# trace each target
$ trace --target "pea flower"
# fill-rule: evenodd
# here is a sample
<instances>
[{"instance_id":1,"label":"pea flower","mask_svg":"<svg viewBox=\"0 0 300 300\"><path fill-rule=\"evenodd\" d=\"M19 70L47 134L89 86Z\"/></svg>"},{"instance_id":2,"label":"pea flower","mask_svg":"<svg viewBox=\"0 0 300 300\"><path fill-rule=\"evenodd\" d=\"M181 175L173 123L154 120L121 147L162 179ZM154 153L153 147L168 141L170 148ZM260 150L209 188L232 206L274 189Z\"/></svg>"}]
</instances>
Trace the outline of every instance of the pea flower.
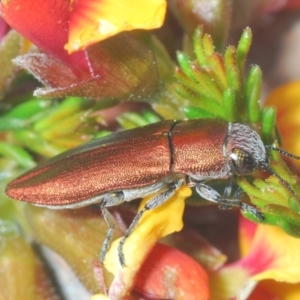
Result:
<instances>
[{"instance_id":1,"label":"pea flower","mask_svg":"<svg viewBox=\"0 0 300 300\"><path fill-rule=\"evenodd\" d=\"M65 47L70 53L87 47L87 46L99 41L103 40L122 31L136 29L153 29L161 26L165 14L166 4L164 0L145 1L125 0L119 1L109 1L105 4L101 1L75 1L70 15L69 40Z\"/></svg>"},{"instance_id":2,"label":"pea flower","mask_svg":"<svg viewBox=\"0 0 300 300\"><path fill-rule=\"evenodd\" d=\"M96 300L101 295L102 299L122 299L131 294L148 295L160 299L171 299L176 292L176 299L185 299L184 295L189 299L209 299L210 292L207 273L197 261L175 248L157 243L160 238L176 231L180 231L183 227L182 216L185 204L185 198L191 195L191 189L183 185L172 198L161 206L145 213L135 229L125 242L123 249L126 267L122 268L120 265L117 250L119 239L125 233L120 229L125 226L120 223L120 216L128 215L128 210L122 213L122 209L116 208L115 213L120 213L117 218L118 226L114 233L114 240L106 256L104 267L99 262L99 247L103 242L108 229L100 212L90 207L76 210L64 210L56 212L52 210L31 206L27 208L25 217L28 221L30 227L37 241L46 245L62 256L72 267L74 271L87 288L94 294ZM146 197L140 207L143 207L147 199Z\"/></svg>"},{"instance_id":3,"label":"pea flower","mask_svg":"<svg viewBox=\"0 0 300 300\"><path fill-rule=\"evenodd\" d=\"M95 43L125 30L155 28L162 25L166 6L165 0L157 0L145 3L145 1L118 1L70 1L66 0L56 1L28 1L14 0L2 2L1 7L1 12L4 19L10 26L32 42L45 53L33 53L18 57L14 62L18 65L25 68L42 82L48 88L42 88L35 91L36 96L50 97L81 96L97 99L109 98L118 99L136 99L151 94L158 84L158 75L153 54L145 44L131 35L123 33L101 43Z\"/></svg>"},{"instance_id":4,"label":"pea flower","mask_svg":"<svg viewBox=\"0 0 300 300\"><path fill-rule=\"evenodd\" d=\"M119 240L115 240L110 250L104 263L107 269L116 276L109 290L109 299L118 299L125 296L127 291L135 285L134 289L150 293L156 298L165 299L172 298L173 293L178 293L176 299L181 299L181 294L190 299L209 299L209 294L208 279L205 270L195 261L179 251L168 246L156 244L157 240L164 236L173 232L181 230L183 226L182 217L185 198L191 195L191 190L187 187L181 187L172 198L161 206L151 211L145 212L137 227L124 245L124 253L126 260L126 267L122 268L119 264L117 249ZM143 208L149 197L146 197L139 207Z\"/></svg>"},{"instance_id":5,"label":"pea flower","mask_svg":"<svg viewBox=\"0 0 300 300\"><path fill-rule=\"evenodd\" d=\"M241 220L241 241L244 246L244 257L238 261L213 270L208 268L210 284L208 288L208 276L199 263L174 248L155 243L162 237L182 228L183 201L191 194L187 187L183 187L164 205L151 211L151 217L146 213L123 246L126 268L120 268L117 249L118 239L116 239L106 257L105 268L98 262L99 246L104 240L106 232L105 221L91 207L73 211L54 212L46 209L28 206L24 216L36 240L48 246L63 256L96 299L130 299L132 294L161 299L208 299L211 289L212 299L231 299L237 296L248 295L254 290L259 293L280 282L299 287L300 278L299 240L283 233L282 229L266 225L249 225L246 220ZM25 68L48 87L37 89L34 95L48 97L80 96L97 99L136 100L143 98L152 98L160 80L157 64L163 57L156 56L145 42L137 33L124 33L133 29L157 28L162 22L165 9L165 1L94 1L90 0L32 1L13 0L2 2L1 9L4 18L10 26L32 41L43 53L29 53L14 59L15 63ZM258 102L262 74L258 66L252 66L244 87L242 78L246 56L250 47L251 31L246 29L238 48L228 47L223 60L221 54L215 53L211 37L203 35L203 29L198 29L194 41L199 64L193 63L187 55L181 53L180 69L176 69L176 77L186 84L177 84L177 90L186 99L199 100L198 95L216 99L214 108L211 101L207 101L212 109L209 116L218 116L229 121L245 121L257 125L260 121L261 114ZM217 14L215 20L219 20L218 27L214 33L222 31L217 39L219 47L225 42L227 25L223 20L229 11L225 10ZM185 10L181 10L183 23L189 25L189 17L193 11L187 5ZM58 138L54 129L43 133L44 139L55 135L57 143L66 140ZM245 98L247 106L242 115L235 109ZM123 236L125 226L120 226L115 232L114 239ZM265 220L269 220L275 208L269 205ZM207 113L206 106L201 110L197 108L186 112ZM166 63L164 73L169 74L173 66ZM55 129L62 134L59 124ZM181 109L181 105L176 105L177 112ZM119 213L121 209L115 207L115 212ZM273 218L275 224L281 218ZM291 123L296 118L288 118ZM293 222L288 214L287 220ZM260 283L269 280L266 285ZM203 88L196 81L203 83Z\"/></svg>"},{"instance_id":6,"label":"pea flower","mask_svg":"<svg viewBox=\"0 0 300 300\"><path fill-rule=\"evenodd\" d=\"M279 218L271 225L278 225L282 223L282 228L261 224L257 225L244 218L240 218L240 243L242 258L236 262L223 267L216 273L212 275L211 279L215 287L213 297L217 295L218 299L228 299L238 295L244 299L269 299L277 297L281 299L298 299L300 296L300 257L299 253L300 241L296 234L287 235L284 231L297 226L299 219L287 218L288 222L284 223L285 211L283 208L278 215L282 217L282 222ZM282 144L282 148L295 154L300 154L299 149L299 113L300 81L295 81L276 88L267 98L264 106L273 106L277 109L276 122L280 135L280 140ZM271 204L267 213L276 213L276 204ZM299 166L299 161L293 160L294 165Z\"/></svg>"},{"instance_id":7,"label":"pea flower","mask_svg":"<svg viewBox=\"0 0 300 300\"><path fill-rule=\"evenodd\" d=\"M300 256L298 250L300 246L300 239L289 236L279 227L264 225L257 225L241 216L240 223L240 244L243 257L239 260L231 264L226 265L221 268L215 273L211 275L213 299L232 299L238 296L242 299L248 299L254 289L255 291L250 299L258 299L253 296L264 293L271 293L276 296L281 295L281 299L293 299L288 297L293 289L298 287L297 295L300 296L299 292L300 280ZM289 288L281 290L284 285ZM258 290L255 289L258 285Z\"/></svg>"}]
</instances>

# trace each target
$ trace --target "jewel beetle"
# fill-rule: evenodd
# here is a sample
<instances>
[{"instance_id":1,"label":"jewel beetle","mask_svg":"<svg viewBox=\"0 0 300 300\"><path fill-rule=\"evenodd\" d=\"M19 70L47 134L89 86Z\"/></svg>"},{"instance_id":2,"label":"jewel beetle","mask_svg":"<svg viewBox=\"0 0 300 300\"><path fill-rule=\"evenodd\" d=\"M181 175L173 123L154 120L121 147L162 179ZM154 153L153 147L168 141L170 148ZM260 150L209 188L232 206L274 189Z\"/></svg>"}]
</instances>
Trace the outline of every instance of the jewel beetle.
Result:
<instances>
[{"instance_id":1,"label":"jewel beetle","mask_svg":"<svg viewBox=\"0 0 300 300\"><path fill-rule=\"evenodd\" d=\"M222 196L205 183L210 180L229 178L233 176L244 176L250 174L257 169L269 172L277 176L286 187L293 193L291 186L271 169L268 163L267 150L275 150L296 159L300 158L284 151L270 146L265 146L257 132L246 125L239 123L233 123L217 119L198 119L179 121L168 120L121 132L115 133L100 139L92 141L58 155L40 164L14 180L7 185L6 192L9 197L45 207L58 209L71 208L77 208L98 202L104 218L108 224L109 229L101 250L100 260L103 261L112 236L115 223L107 208L116 205L152 194L156 194L136 216L127 230L118 247L118 252L121 265L125 265L122 247L126 239L131 233L145 211L156 208L169 199L180 186L184 184L194 187L199 195L206 199L217 203L222 207L239 207L252 213L259 219L263 221L263 215L255 208L242 202L239 198L231 199Z\"/></svg>"}]
</instances>

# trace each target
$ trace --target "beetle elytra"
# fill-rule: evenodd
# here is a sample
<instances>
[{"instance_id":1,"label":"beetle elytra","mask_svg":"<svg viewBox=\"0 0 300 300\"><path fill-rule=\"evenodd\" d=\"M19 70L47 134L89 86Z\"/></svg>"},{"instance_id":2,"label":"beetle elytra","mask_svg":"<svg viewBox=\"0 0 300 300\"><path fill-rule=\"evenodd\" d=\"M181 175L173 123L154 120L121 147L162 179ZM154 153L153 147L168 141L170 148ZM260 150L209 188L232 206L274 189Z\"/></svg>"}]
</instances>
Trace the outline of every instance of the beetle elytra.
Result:
<instances>
[{"instance_id":1,"label":"beetle elytra","mask_svg":"<svg viewBox=\"0 0 300 300\"><path fill-rule=\"evenodd\" d=\"M116 133L111 135L82 145L52 158L22 175L8 184L6 192L9 197L45 207L61 209L66 208L76 208L95 203L99 203L103 215L109 227L107 235L101 250L100 260L103 261L110 241L115 223L107 208L116 205L152 194L157 193L136 216L120 243L118 250L121 266L125 265L122 249L123 244L132 231L144 212L159 206L170 198L179 187L184 184L194 187L199 195L206 199L217 203L222 207L239 207L252 213L259 219L263 220L262 214L255 208L236 199L230 199L223 197L216 191L205 183L210 180L228 178L235 176L245 176L257 169L273 173L293 193L291 186L274 172L269 165L266 149L279 151L283 154L299 159L299 157L290 154L279 149L264 145L258 134L248 126L240 123L232 123L216 119L198 119L182 121L164 121L131 130Z\"/></svg>"}]
</instances>

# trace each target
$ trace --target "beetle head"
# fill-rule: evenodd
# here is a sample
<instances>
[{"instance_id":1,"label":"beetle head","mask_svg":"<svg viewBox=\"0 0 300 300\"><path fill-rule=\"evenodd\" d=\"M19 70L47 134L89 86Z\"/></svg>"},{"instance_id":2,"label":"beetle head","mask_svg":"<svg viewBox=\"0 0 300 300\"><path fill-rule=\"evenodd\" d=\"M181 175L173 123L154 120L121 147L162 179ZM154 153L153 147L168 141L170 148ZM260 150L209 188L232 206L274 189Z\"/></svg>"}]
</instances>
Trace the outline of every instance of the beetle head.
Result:
<instances>
[{"instance_id":1,"label":"beetle head","mask_svg":"<svg viewBox=\"0 0 300 300\"><path fill-rule=\"evenodd\" d=\"M226 148L226 157L232 173L236 175L243 176L250 174L257 169L259 170L268 172L276 176L288 189L293 194L295 194L290 184L278 175L269 165L269 159L265 150L272 150L277 151L284 155L288 156L295 159L300 159L299 157L272 146L265 146L257 132L244 124L236 123L230 123L229 125Z\"/></svg>"},{"instance_id":2,"label":"beetle head","mask_svg":"<svg viewBox=\"0 0 300 300\"><path fill-rule=\"evenodd\" d=\"M244 124L236 123L229 123L226 147L226 155L231 171L233 174L242 176L250 174L257 169L261 169L260 165L268 164L268 159L265 147L260 137L257 132L252 129Z\"/></svg>"}]
</instances>

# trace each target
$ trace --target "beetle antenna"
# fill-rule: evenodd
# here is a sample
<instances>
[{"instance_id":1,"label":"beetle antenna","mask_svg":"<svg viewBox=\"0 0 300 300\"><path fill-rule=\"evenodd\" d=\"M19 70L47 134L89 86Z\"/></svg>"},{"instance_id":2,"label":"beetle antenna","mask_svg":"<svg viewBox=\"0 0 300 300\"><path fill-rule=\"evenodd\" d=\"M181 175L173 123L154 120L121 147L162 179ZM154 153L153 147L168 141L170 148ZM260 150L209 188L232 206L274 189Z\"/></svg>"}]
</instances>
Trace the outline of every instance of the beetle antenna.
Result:
<instances>
[{"instance_id":1,"label":"beetle antenna","mask_svg":"<svg viewBox=\"0 0 300 300\"><path fill-rule=\"evenodd\" d=\"M297 156L290 153L281 149L274 147L270 145L266 145L265 148L267 150L271 150L276 151L283 155L296 159L300 159L300 156Z\"/></svg>"},{"instance_id":2,"label":"beetle antenna","mask_svg":"<svg viewBox=\"0 0 300 300\"><path fill-rule=\"evenodd\" d=\"M296 195L292 188L290 184L286 181L278 174L265 162L266 163L261 163L260 166L261 167L260 170L268 172L272 174L278 178L285 187L289 190L292 195L296 196ZM280 150L279 148L278 150ZM283 152L285 152L284 150Z\"/></svg>"}]
</instances>

